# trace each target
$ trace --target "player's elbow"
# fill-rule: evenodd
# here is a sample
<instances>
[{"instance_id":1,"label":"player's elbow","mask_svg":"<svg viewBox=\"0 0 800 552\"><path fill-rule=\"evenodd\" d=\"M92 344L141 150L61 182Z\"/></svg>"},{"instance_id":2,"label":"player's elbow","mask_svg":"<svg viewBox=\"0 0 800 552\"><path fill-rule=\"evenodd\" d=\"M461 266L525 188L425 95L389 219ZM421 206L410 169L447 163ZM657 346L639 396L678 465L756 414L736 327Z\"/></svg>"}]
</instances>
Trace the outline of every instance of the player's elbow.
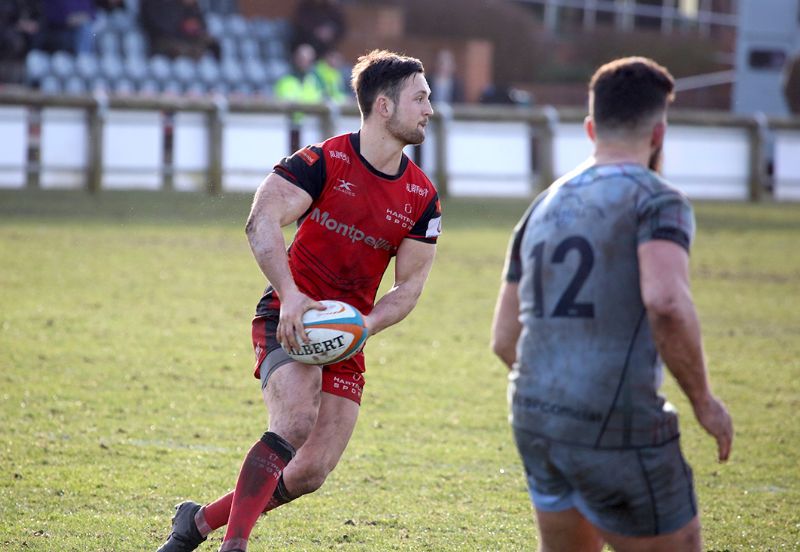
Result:
<instances>
[{"instance_id":1,"label":"player's elbow","mask_svg":"<svg viewBox=\"0 0 800 552\"><path fill-rule=\"evenodd\" d=\"M507 339L503 339L502 336L493 335L491 341L491 349L494 354L509 367L515 362L516 352L515 350L516 344Z\"/></svg>"}]
</instances>

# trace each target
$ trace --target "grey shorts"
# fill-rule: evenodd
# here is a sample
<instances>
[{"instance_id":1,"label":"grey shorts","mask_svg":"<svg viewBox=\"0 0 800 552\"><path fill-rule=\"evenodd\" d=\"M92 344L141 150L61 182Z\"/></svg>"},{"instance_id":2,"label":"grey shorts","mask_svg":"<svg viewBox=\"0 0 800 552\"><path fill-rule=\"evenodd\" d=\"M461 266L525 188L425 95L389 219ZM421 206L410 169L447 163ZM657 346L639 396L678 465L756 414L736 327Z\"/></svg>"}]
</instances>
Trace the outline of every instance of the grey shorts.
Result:
<instances>
[{"instance_id":1,"label":"grey shorts","mask_svg":"<svg viewBox=\"0 0 800 552\"><path fill-rule=\"evenodd\" d=\"M677 438L660 446L634 449L606 450L562 444L514 427L514 437L525 468L530 496L535 507L540 510L554 512L575 508L597 527L610 532L630 536L652 536L671 533L683 527L697 515L697 505L691 469L683 458Z\"/></svg>"}]
</instances>

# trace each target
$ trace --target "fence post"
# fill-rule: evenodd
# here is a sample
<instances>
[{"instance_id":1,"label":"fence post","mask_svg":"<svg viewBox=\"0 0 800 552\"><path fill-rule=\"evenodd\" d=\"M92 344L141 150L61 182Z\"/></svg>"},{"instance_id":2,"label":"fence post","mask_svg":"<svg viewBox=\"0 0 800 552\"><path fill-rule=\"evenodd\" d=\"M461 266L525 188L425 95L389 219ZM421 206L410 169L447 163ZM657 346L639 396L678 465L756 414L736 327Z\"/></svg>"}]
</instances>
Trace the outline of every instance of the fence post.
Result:
<instances>
[{"instance_id":1,"label":"fence post","mask_svg":"<svg viewBox=\"0 0 800 552\"><path fill-rule=\"evenodd\" d=\"M223 161L223 123L228 107L225 97L221 95L217 95L214 99L214 106L208 117L208 145L207 192L211 195L216 196L221 194L223 173L222 167Z\"/></svg>"},{"instance_id":2,"label":"fence post","mask_svg":"<svg viewBox=\"0 0 800 552\"><path fill-rule=\"evenodd\" d=\"M436 186L440 198L446 198L449 194L449 181L447 145L449 130L449 124L453 117L452 107L448 104L444 103L437 103L435 119L434 132L436 140L435 145L436 166L435 175Z\"/></svg>"},{"instance_id":3,"label":"fence post","mask_svg":"<svg viewBox=\"0 0 800 552\"><path fill-rule=\"evenodd\" d=\"M174 127L176 112L172 110L164 110L161 112L163 145L162 154L163 152L162 169L162 189L169 191L174 190Z\"/></svg>"},{"instance_id":4,"label":"fence post","mask_svg":"<svg viewBox=\"0 0 800 552\"><path fill-rule=\"evenodd\" d=\"M38 105L30 105L27 111L27 135L28 141L26 159L26 187L30 189L37 189L41 187L41 140L42 118L42 108Z\"/></svg>"},{"instance_id":5,"label":"fence post","mask_svg":"<svg viewBox=\"0 0 800 552\"><path fill-rule=\"evenodd\" d=\"M555 155L554 140L556 129L559 119L558 111L551 105L543 106L542 112L544 116L544 122L538 129L537 133L538 143L536 150L536 160L538 168L539 178L538 186L532 186L532 191L536 194L549 186L555 179Z\"/></svg>"},{"instance_id":6,"label":"fence post","mask_svg":"<svg viewBox=\"0 0 800 552\"><path fill-rule=\"evenodd\" d=\"M762 198L766 174L765 173L765 152L764 150L766 142L765 135L767 131L767 119L764 113L759 112L754 115L752 123L748 125L749 143L750 147L749 162L749 177L748 182L749 200L753 202L759 202Z\"/></svg>"},{"instance_id":7,"label":"fence post","mask_svg":"<svg viewBox=\"0 0 800 552\"><path fill-rule=\"evenodd\" d=\"M86 187L88 192L94 194L101 190L102 186L103 170L103 135L104 127L108 106L108 97L103 93L97 93L93 96L94 102L88 109L87 117L88 119L88 147L87 174Z\"/></svg>"}]
</instances>

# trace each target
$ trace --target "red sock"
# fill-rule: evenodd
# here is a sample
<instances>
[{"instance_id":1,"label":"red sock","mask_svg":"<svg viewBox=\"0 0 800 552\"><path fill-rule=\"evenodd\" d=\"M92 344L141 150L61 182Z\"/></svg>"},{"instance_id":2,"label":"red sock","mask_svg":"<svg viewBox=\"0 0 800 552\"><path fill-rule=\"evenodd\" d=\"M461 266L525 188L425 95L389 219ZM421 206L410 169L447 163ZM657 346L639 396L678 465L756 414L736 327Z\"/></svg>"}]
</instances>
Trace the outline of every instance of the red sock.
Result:
<instances>
[{"instance_id":1,"label":"red sock","mask_svg":"<svg viewBox=\"0 0 800 552\"><path fill-rule=\"evenodd\" d=\"M227 530L220 550L246 549L248 539L254 525L275 491L281 472L294 455L294 448L279 436L268 431L249 451L242 465L232 499L231 507Z\"/></svg>"},{"instance_id":2,"label":"red sock","mask_svg":"<svg viewBox=\"0 0 800 552\"><path fill-rule=\"evenodd\" d=\"M206 505L198 511L195 517L195 522L198 529L203 536L207 536L210 532L227 524L229 518L234 491L232 491L213 502Z\"/></svg>"},{"instance_id":3,"label":"red sock","mask_svg":"<svg viewBox=\"0 0 800 552\"><path fill-rule=\"evenodd\" d=\"M202 535L206 536L215 530L227 524L230 514L234 491L232 491L213 502L206 505L198 511L195 517L196 526ZM264 509L262 513L266 513L293 500L289 495L283 482L283 476L279 480L275 491Z\"/></svg>"}]
</instances>

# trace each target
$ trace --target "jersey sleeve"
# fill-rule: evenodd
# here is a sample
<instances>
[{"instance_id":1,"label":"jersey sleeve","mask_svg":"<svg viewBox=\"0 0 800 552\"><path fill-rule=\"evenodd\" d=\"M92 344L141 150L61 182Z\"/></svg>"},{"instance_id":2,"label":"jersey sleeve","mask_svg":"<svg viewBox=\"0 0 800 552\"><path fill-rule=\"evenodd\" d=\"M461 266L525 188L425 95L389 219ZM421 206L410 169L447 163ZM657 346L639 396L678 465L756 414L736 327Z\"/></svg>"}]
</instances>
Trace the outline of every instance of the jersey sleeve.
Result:
<instances>
[{"instance_id":1,"label":"jersey sleeve","mask_svg":"<svg viewBox=\"0 0 800 552\"><path fill-rule=\"evenodd\" d=\"M651 240L666 240L671 241L682 247L688 252L695 232L695 221L692 207L687 198L673 189L655 194L645 200L639 209L637 240L639 245Z\"/></svg>"},{"instance_id":2,"label":"jersey sleeve","mask_svg":"<svg viewBox=\"0 0 800 552\"><path fill-rule=\"evenodd\" d=\"M283 159L273 167L273 173L277 174L305 191L315 200L321 195L326 177L325 165L322 148L316 145L306 147Z\"/></svg>"},{"instance_id":3,"label":"jersey sleeve","mask_svg":"<svg viewBox=\"0 0 800 552\"><path fill-rule=\"evenodd\" d=\"M437 242L438 237L441 233L442 219L441 205L437 194L434 194L423 214L417 221L407 236L408 238L433 244Z\"/></svg>"},{"instance_id":4,"label":"jersey sleeve","mask_svg":"<svg viewBox=\"0 0 800 552\"><path fill-rule=\"evenodd\" d=\"M522 239L533 209L528 209L515 227L508 246L503 273L504 280L509 283L519 283L522 273L521 247Z\"/></svg>"}]
</instances>

